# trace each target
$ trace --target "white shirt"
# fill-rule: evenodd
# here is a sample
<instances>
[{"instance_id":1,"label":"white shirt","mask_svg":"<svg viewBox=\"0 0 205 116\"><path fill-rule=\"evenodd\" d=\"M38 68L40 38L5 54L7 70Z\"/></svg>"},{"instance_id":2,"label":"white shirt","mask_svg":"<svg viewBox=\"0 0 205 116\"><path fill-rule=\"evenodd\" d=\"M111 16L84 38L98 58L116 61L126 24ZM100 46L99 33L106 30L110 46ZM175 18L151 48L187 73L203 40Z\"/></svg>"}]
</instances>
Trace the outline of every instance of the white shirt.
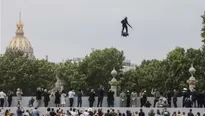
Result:
<instances>
[{"instance_id":1,"label":"white shirt","mask_svg":"<svg viewBox=\"0 0 205 116\"><path fill-rule=\"evenodd\" d=\"M71 115L73 116L77 116L79 114L76 112L71 112Z\"/></svg>"},{"instance_id":2,"label":"white shirt","mask_svg":"<svg viewBox=\"0 0 205 116\"><path fill-rule=\"evenodd\" d=\"M2 91L0 91L0 98L2 99L3 97L3 100L6 96L6 94Z\"/></svg>"},{"instance_id":3,"label":"white shirt","mask_svg":"<svg viewBox=\"0 0 205 116\"><path fill-rule=\"evenodd\" d=\"M22 115L25 116L29 116L31 115L27 112L26 112Z\"/></svg>"},{"instance_id":4,"label":"white shirt","mask_svg":"<svg viewBox=\"0 0 205 116\"><path fill-rule=\"evenodd\" d=\"M69 91L68 96L70 98L74 98L75 96L75 92L71 91Z\"/></svg>"},{"instance_id":5,"label":"white shirt","mask_svg":"<svg viewBox=\"0 0 205 116\"><path fill-rule=\"evenodd\" d=\"M89 116L89 113L87 112L82 113L85 115L83 116Z\"/></svg>"}]
</instances>

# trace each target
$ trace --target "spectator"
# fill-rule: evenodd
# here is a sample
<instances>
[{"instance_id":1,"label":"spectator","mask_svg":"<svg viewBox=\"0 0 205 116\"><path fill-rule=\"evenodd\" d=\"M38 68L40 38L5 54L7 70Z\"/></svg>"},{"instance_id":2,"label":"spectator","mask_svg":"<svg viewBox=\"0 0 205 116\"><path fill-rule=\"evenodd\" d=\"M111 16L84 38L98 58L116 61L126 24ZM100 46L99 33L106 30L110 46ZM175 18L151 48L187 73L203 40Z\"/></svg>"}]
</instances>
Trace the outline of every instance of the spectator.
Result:
<instances>
[{"instance_id":1,"label":"spectator","mask_svg":"<svg viewBox=\"0 0 205 116\"><path fill-rule=\"evenodd\" d=\"M74 97L75 97L75 93L73 89L71 89L68 93L69 101L70 103L70 107L73 107Z\"/></svg>"},{"instance_id":2,"label":"spectator","mask_svg":"<svg viewBox=\"0 0 205 116\"><path fill-rule=\"evenodd\" d=\"M200 112L197 112L196 116L200 116Z\"/></svg>"},{"instance_id":3,"label":"spectator","mask_svg":"<svg viewBox=\"0 0 205 116\"><path fill-rule=\"evenodd\" d=\"M157 110L156 116L161 116L161 114L159 110Z\"/></svg>"},{"instance_id":4,"label":"spectator","mask_svg":"<svg viewBox=\"0 0 205 116\"><path fill-rule=\"evenodd\" d=\"M47 108L46 115L46 116L50 116L51 109L49 108Z\"/></svg>"},{"instance_id":5,"label":"spectator","mask_svg":"<svg viewBox=\"0 0 205 116\"><path fill-rule=\"evenodd\" d=\"M61 106L64 107L66 103L66 95L64 90L62 90L61 97L60 102L61 100Z\"/></svg>"},{"instance_id":6,"label":"spectator","mask_svg":"<svg viewBox=\"0 0 205 116\"><path fill-rule=\"evenodd\" d=\"M37 106L38 108L41 104L42 93L42 89L39 87L38 89L37 87L36 98Z\"/></svg>"},{"instance_id":7,"label":"spectator","mask_svg":"<svg viewBox=\"0 0 205 116\"><path fill-rule=\"evenodd\" d=\"M29 111L30 110L25 110L27 111L23 113L23 116L30 116L31 115Z\"/></svg>"},{"instance_id":8,"label":"spectator","mask_svg":"<svg viewBox=\"0 0 205 116\"><path fill-rule=\"evenodd\" d=\"M9 110L6 110L5 112L5 116L10 116L10 114Z\"/></svg>"},{"instance_id":9,"label":"spectator","mask_svg":"<svg viewBox=\"0 0 205 116\"><path fill-rule=\"evenodd\" d=\"M89 116L88 110L86 108L84 114L83 112L84 116Z\"/></svg>"},{"instance_id":10,"label":"spectator","mask_svg":"<svg viewBox=\"0 0 205 116\"><path fill-rule=\"evenodd\" d=\"M177 116L177 113L175 112L173 112L172 116Z\"/></svg>"},{"instance_id":11,"label":"spectator","mask_svg":"<svg viewBox=\"0 0 205 116\"><path fill-rule=\"evenodd\" d=\"M164 102L162 96L157 103L157 107L159 108L163 108Z\"/></svg>"},{"instance_id":12,"label":"spectator","mask_svg":"<svg viewBox=\"0 0 205 116\"><path fill-rule=\"evenodd\" d=\"M153 109L151 109L151 111L147 114L150 116L155 116L155 113Z\"/></svg>"},{"instance_id":13,"label":"spectator","mask_svg":"<svg viewBox=\"0 0 205 116\"><path fill-rule=\"evenodd\" d=\"M81 89L79 91L78 89L77 98L77 107L82 107L82 97L83 93Z\"/></svg>"},{"instance_id":14,"label":"spectator","mask_svg":"<svg viewBox=\"0 0 205 116\"><path fill-rule=\"evenodd\" d=\"M186 113L184 112L183 111L182 116L186 116Z\"/></svg>"},{"instance_id":15,"label":"spectator","mask_svg":"<svg viewBox=\"0 0 205 116\"><path fill-rule=\"evenodd\" d=\"M58 90L57 90L55 94L55 101L56 107L59 107L61 94L60 94Z\"/></svg>"},{"instance_id":16,"label":"spectator","mask_svg":"<svg viewBox=\"0 0 205 116\"><path fill-rule=\"evenodd\" d=\"M142 109L140 109L139 116L145 116L145 114Z\"/></svg>"},{"instance_id":17,"label":"spectator","mask_svg":"<svg viewBox=\"0 0 205 116\"><path fill-rule=\"evenodd\" d=\"M8 107L10 107L12 103L13 93L14 92L8 91L8 95L7 93L8 99L7 98L8 103Z\"/></svg>"},{"instance_id":18,"label":"spectator","mask_svg":"<svg viewBox=\"0 0 205 116\"><path fill-rule=\"evenodd\" d=\"M44 98L44 106L47 107L48 107L48 104L50 100L50 93L46 90L48 89L45 89L43 94Z\"/></svg>"},{"instance_id":19,"label":"spectator","mask_svg":"<svg viewBox=\"0 0 205 116\"><path fill-rule=\"evenodd\" d=\"M22 97L23 93L22 89L18 88L16 92L17 100L17 106L21 106Z\"/></svg>"},{"instance_id":20,"label":"spectator","mask_svg":"<svg viewBox=\"0 0 205 116\"><path fill-rule=\"evenodd\" d=\"M170 114L168 110L167 109L166 107L165 109L163 109L162 115L166 116L170 116Z\"/></svg>"},{"instance_id":21,"label":"spectator","mask_svg":"<svg viewBox=\"0 0 205 116\"><path fill-rule=\"evenodd\" d=\"M188 114L188 116L194 116L193 112L192 114L192 110L191 108Z\"/></svg>"},{"instance_id":22,"label":"spectator","mask_svg":"<svg viewBox=\"0 0 205 116\"><path fill-rule=\"evenodd\" d=\"M53 108L52 107L50 114L50 116L56 116L56 114Z\"/></svg>"},{"instance_id":23,"label":"spectator","mask_svg":"<svg viewBox=\"0 0 205 116\"><path fill-rule=\"evenodd\" d=\"M181 116L181 112L179 110L177 116Z\"/></svg>"},{"instance_id":24,"label":"spectator","mask_svg":"<svg viewBox=\"0 0 205 116\"><path fill-rule=\"evenodd\" d=\"M32 111L33 116L39 116L40 114L39 109L38 111L37 106L33 111L33 113Z\"/></svg>"},{"instance_id":25,"label":"spectator","mask_svg":"<svg viewBox=\"0 0 205 116\"><path fill-rule=\"evenodd\" d=\"M148 108L151 107L152 104L148 101L147 101L144 106Z\"/></svg>"},{"instance_id":26,"label":"spectator","mask_svg":"<svg viewBox=\"0 0 205 116\"><path fill-rule=\"evenodd\" d=\"M35 105L33 105L35 100L34 99L32 96L31 99L29 101L28 105L29 107L33 107Z\"/></svg>"},{"instance_id":27,"label":"spectator","mask_svg":"<svg viewBox=\"0 0 205 116\"><path fill-rule=\"evenodd\" d=\"M2 107L4 107L4 103L5 101L6 95L1 88L0 93L0 107L4 108Z\"/></svg>"},{"instance_id":28,"label":"spectator","mask_svg":"<svg viewBox=\"0 0 205 116\"><path fill-rule=\"evenodd\" d=\"M19 107L18 108L16 112L17 116L23 116L24 111L23 108Z\"/></svg>"}]
</instances>

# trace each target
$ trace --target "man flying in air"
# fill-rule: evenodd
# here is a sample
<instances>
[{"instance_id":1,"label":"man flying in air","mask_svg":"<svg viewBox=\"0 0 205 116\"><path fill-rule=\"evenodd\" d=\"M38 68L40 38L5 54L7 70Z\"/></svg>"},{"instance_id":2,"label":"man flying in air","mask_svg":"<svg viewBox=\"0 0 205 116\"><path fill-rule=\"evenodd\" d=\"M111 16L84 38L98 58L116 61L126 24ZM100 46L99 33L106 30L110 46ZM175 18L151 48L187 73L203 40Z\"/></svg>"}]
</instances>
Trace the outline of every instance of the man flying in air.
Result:
<instances>
[{"instance_id":1,"label":"man flying in air","mask_svg":"<svg viewBox=\"0 0 205 116\"><path fill-rule=\"evenodd\" d=\"M126 34L128 35L128 26L131 28L133 27L128 23L127 17L126 17L121 22L122 23L122 32L121 33L122 33L122 36L124 34L124 28L126 30ZM129 25L127 26L127 25Z\"/></svg>"}]
</instances>

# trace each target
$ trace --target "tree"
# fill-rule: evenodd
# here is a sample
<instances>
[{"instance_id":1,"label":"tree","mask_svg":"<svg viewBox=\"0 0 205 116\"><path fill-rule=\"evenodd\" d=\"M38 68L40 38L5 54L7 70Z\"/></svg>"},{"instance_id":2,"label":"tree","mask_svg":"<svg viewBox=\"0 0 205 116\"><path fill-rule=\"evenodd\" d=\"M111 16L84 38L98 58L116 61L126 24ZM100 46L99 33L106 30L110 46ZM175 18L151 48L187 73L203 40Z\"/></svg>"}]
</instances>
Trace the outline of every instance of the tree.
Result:
<instances>
[{"instance_id":1,"label":"tree","mask_svg":"<svg viewBox=\"0 0 205 116\"><path fill-rule=\"evenodd\" d=\"M80 89L84 90L85 87L86 89L86 84L85 79L86 81L86 76L84 74L80 73L79 68L79 64L77 63L73 63L69 61L64 62L66 63L60 63L56 65L57 67L57 74L59 77L59 78L63 80L65 85L65 90L67 90L71 88L75 89L76 90Z\"/></svg>"},{"instance_id":2,"label":"tree","mask_svg":"<svg viewBox=\"0 0 205 116\"><path fill-rule=\"evenodd\" d=\"M22 88L25 95L30 95L35 93L37 87L41 87L48 88L55 82L55 77L54 79L55 74L54 69L54 64L52 63L50 63L44 60L31 60L26 57L24 57L21 51L19 51L8 49L5 54L1 57L0 58L0 74L1 88L5 90L5 91L9 90L16 91L17 88Z\"/></svg>"},{"instance_id":3,"label":"tree","mask_svg":"<svg viewBox=\"0 0 205 116\"><path fill-rule=\"evenodd\" d=\"M105 88L105 90L108 90L109 86L109 82L112 78L111 74L110 74L114 67L118 71L122 68L122 64L125 58L123 52L118 50L115 48L107 48L100 50L96 50L91 53L85 57L85 58L79 65L79 71L81 71L81 73L85 74L87 78L86 77L86 81L88 88L88 90L92 88L94 89L99 87L99 85L103 85Z\"/></svg>"},{"instance_id":4,"label":"tree","mask_svg":"<svg viewBox=\"0 0 205 116\"><path fill-rule=\"evenodd\" d=\"M204 15L201 16L203 21L202 22L203 26L201 32L202 30L201 37L203 38L202 42L205 43L205 13L204 11Z\"/></svg>"}]
</instances>

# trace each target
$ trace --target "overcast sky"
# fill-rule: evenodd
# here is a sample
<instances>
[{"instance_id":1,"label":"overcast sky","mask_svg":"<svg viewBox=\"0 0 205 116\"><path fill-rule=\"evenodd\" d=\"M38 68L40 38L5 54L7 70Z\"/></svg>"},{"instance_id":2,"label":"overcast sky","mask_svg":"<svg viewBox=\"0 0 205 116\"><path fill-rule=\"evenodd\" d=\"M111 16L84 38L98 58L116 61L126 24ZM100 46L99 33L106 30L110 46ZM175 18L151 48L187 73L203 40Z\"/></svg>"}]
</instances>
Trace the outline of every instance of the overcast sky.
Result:
<instances>
[{"instance_id":1,"label":"overcast sky","mask_svg":"<svg viewBox=\"0 0 205 116\"><path fill-rule=\"evenodd\" d=\"M202 20L200 16L205 12L205 0L1 0L1 54L5 51L8 42L15 34L19 11L21 8L22 14L22 19L24 26L25 37L29 39L34 49L34 53L37 58L44 58L48 55L50 61L58 62L68 58L79 57L83 57L91 52L91 48L101 49L107 47L115 47L120 50L123 50L127 59L138 64L144 59L161 59L165 58L167 53L172 50L177 46L188 48L192 47L195 48L200 48L202 44L200 35L202 24ZM121 37L120 33L121 31L121 25L120 20L126 16L127 16L130 23L134 29L130 30L130 36L126 38Z\"/></svg>"}]
</instances>

